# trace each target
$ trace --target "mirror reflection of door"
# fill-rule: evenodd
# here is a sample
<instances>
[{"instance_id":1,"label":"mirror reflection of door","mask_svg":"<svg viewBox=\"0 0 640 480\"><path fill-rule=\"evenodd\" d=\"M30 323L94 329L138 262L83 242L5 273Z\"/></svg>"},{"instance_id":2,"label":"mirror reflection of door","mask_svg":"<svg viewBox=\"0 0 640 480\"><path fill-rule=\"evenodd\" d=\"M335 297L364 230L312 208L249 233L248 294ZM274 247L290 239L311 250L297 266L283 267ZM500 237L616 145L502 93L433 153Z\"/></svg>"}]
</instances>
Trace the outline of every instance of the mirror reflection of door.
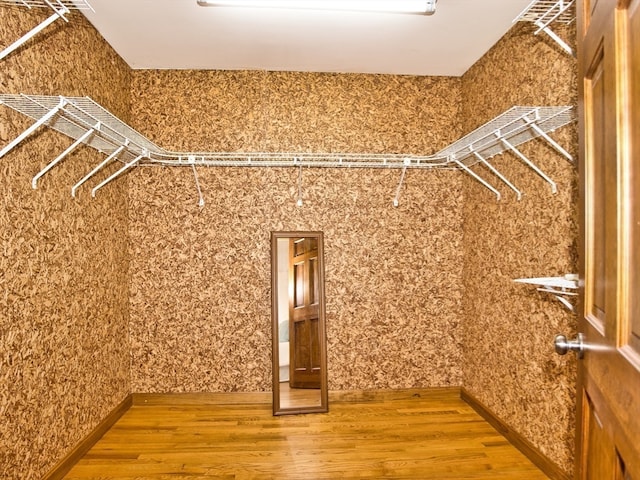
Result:
<instances>
[{"instance_id":1,"label":"mirror reflection of door","mask_svg":"<svg viewBox=\"0 0 640 480\"><path fill-rule=\"evenodd\" d=\"M289 385L292 389L296 388L305 389L320 389L320 376L321 366L320 362L319 323L319 313L317 283L318 283L317 272L318 255L317 238L289 238L289 283L290 287L289 304L289 342L290 376Z\"/></svg>"},{"instance_id":2,"label":"mirror reflection of door","mask_svg":"<svg viewBox=\"0 0 640 480\"><path fill-rule=\"evenodd\" d=\"M326 357L324 315L323 259L322 236L321 232L272 232L273 318L273 374L274 414L326 412L328 408L326 377Z\"/></svg>"}]
</instances>

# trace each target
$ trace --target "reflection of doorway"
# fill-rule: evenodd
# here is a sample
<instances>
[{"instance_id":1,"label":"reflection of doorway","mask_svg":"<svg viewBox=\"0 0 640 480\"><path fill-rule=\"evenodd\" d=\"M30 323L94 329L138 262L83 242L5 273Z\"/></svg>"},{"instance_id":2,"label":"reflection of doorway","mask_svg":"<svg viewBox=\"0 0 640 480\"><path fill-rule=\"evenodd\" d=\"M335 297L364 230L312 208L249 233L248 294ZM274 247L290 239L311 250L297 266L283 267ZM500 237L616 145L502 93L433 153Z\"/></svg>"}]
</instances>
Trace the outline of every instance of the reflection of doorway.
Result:
<instances>
[{"instance_id":1,"label":"reflection of doorway","mask_svg":"<svg viewBox=\"0 0 640 480\"><path fill-rule=\"evenodd\" d=\"M312 388L319 389L321 385L321 367L318 282L318 243L317 238L308 238L291 238L289 249L289 315L290 387L295 388Z\"/></svg>"},{"instance_id":2,"label":"reflection of doorway","mask_svg":"<svg viewBox=\"0 0 640 480\"><path fill-rule=\"evenodd\" d=\"M328 412L324 294L323 237L322 232L271 232L272 256L272 315L273 337L273 415Z\"/></svg>"}]
</instances>

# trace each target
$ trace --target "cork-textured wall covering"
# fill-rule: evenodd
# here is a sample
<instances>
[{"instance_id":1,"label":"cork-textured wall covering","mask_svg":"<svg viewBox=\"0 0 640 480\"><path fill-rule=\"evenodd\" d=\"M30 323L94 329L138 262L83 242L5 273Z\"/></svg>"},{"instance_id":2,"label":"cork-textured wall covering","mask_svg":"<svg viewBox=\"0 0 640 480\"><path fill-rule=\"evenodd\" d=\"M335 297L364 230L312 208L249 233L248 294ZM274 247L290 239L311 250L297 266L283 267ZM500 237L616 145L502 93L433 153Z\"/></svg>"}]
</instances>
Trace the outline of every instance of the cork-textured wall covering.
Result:
<instances>
[{"instance_id":1,"label":"cork-textured wall covering","mask_svg":"<svg viewBox=\"0 0 640 480\"><path fill-rule=\"evenodd\" d=\"M85 190L76 201L70 197L70 187L100 160L100 156L88 149L79 149L41 179L37 192L31 189L31 178L70 144L71 140L43 128L0 160L0 184L2 189L0 215L1 254L0 261L0 479L39 479L119 403L130 391L128 330L127 244L126 183L115 184L93 201ZM52 26L1 62L0 91L6 93L90 95L127 119L130 81L128 68L79 13L69 15L70 22ZM47 10L0 6L0 46L8 45L50 15ZM30 125L30 121L4 107L0 107L0 145L4 146Z\"/></svg>"},{"instance_id":2,"label":"cork-textured wall covering","mask_svg":"<svg viewBox=\"0 0 640 480\"><path fill-rule=\"evenodd\" d=\"M522 148L559 183L560 194L552 196L546 183L508 154L495 162L527 194L517 203L507 188L500 203L483 187L457 171L408 171L397 209L391 206L400 171L303 169L303 207L296 207L297 169L197 168L206 205L201 209L191 169L141 168L102 189L93 201L84 188L74 201L68 190L100 156L81 148L43 178L38 192L31 191L30 178L71 142L55 133L43 130L0 160L0 181L3 186L0 369L0 477L37 479L130 392L268 391L271 387L270 276L269 232L275 230L322 230L325 236L329 388L335 390L461 385L565 470L571 471L575 368L572 358L552 355L552 335L575 330L575 318L546 296L510 281L515 277L563 274L575 270L575 168L548 147L536 142ZM55 25L3 61L0 92L88 95L164 147L177 150L234 151L310 151L430 154L515 104L559 105L575 103L575 63L547 40L518 25L461 79L418 77L267 72L131 71L79 14L67 25ZM47 12L0 6L0 44L8 44L41 21ZM0 107L0 144L4 145L30 122ZM575 154L575 129L569 126L554 135Z\"/></svg>"},{"instance_id":3,"label":"cork-textured wall covering","mask_svg":"<svg viewBox=\"0 0 640 480\"><path fill-rule=\"evenodd\" d=\"M459 172L408 172L399 208L391 207L400 171L302 169L304 206L296 207L297 169L197 169L206 204L201 210L191 169L139 169L130 178L131 296L132 374L134 391L267 391L271 389L270 316L270 231L319 230L325 233L329 389L361 389L458 385L461 379L460 334L462 253L462 195ZM432 153L460 135L458 116L460 96L459 79L353 75L251 72L144 72L134 72L132 120L136 128L167 148L189 150L408 152Z\"/></svg>"},{"instance_id":4,"label":"cork-textured wall covering","mask_svg":"<svg viewBox=\"0 0 640 480\"><path fill-rule=\"evenodd\" d=\"M499 203L490 192L470 177L464 179L464 247L465 251L464 298L464 387L503 420L565 471L572 472L573 456L576 365L573 356L559 357L553 351L553 337L559 333L574 334L576 317L549 295L537 292L534 287L513 283L511 279L525 277L560 276L577 271L577 171L575 166L540 139L523 146L521 150L558 184L558 194L553 196L549 185L513 155L507 153L494 161L495 166L525 194L519 203L513 193L486 170L477 169L504 193ZM576 61L547 39L535 36L527 24L517 26L463 76L463 123L465 130L473 129L512 105L576 105ZM576 157L577 153L576 124L570 124L551 135ZM564 38L572 38L573 32L562 32Z\"/></svg>"}]
</instances>

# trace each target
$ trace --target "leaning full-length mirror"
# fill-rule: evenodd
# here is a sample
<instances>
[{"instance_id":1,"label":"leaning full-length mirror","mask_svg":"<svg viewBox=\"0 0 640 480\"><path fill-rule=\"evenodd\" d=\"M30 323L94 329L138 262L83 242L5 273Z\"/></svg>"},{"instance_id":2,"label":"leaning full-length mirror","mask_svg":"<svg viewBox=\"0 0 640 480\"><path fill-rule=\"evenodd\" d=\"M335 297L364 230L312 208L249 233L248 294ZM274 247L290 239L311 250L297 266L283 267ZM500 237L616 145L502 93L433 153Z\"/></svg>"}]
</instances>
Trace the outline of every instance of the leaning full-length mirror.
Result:
<instances>
[{"instance_id":1,"label":"leaning full-length mirror","mask_svg":"<svg viewBox=\"0 0 640 480\"><path fill-rule=\"evenodd\" d=\"M271 242L272 264L273 383L273 415L321 412L328 411L325 323L323 243L322 232L272 232Z\"/></svg>"}]
</instances>

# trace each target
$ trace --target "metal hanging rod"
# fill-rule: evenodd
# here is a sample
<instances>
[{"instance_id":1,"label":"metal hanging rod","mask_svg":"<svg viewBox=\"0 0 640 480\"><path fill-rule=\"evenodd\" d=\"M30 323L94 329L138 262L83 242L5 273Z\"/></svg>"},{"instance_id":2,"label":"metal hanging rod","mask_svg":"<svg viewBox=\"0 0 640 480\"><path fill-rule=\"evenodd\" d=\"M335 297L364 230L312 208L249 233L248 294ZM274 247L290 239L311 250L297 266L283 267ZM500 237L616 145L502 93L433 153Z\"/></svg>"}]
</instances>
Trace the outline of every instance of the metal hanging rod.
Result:
<instances>
[{"instance_id":1,"label":"metal hanging rod","mask_svg":"<svg viewBox=\"0 0 640 480\"><path fill-rule=\"evenodd\" d=\"M528 22L533 23L538 29L534 32L535 36L541 32L545 33L550 37L568 53L573 56L575 56L571 47L551 29L551 24L556 22L560 23L569 24L575 21L575 8L573 8L576 0L533 0L519 15L513 22Z\"/></svg>"},{"instance_id":2,"label":"metal hanging rod","mask_svg":"<svg viewBox=\"0 0 640 480\"><path fill-rule=\"evenodd\" d=\"M500 192L470 168L477 163L486 166L520 197L522 193L487 160L506 151L511 151L528 166L552 185L553 192L556 184L516 147L537 137L543 139L570 161L572 156L547 134L573 121L572 107L514 107L433 155L371 154L336 153L264 152L171 152L160 147L126 124L88 97L38 96L19 94L0 94L0 103L35 120L32 125L0 151L0 159L43 125L76 140L73 144L37 174L32 183L35 189L40 178L80 145L91 147L109 156L75 184L71 191L74 197L79 187L113 161L119 161L125 165L92 190L93 197L99 189L135 166L173 166L270 167L390 168L403 170L394 201L397 205L400 190L407 169L458 169L468 173L500 198Z\"/></svg>"},{"instance_id":3,"label":"metal hanging rod","mask_svg":"<svg viewBox=\"0 0 640 480\"><path fill-rule=\"evenodd\" d=\"M86 0L0 0L0 5L9 5L26 7L30 9L34 7L42 7L51 9L54 13L38 25L11 44L3 49L0 53L0 61L47 27L57 20L61 19L68 22L65 16L73 9L80 10L94 10Z\"/></svg>"}]
</instances>

